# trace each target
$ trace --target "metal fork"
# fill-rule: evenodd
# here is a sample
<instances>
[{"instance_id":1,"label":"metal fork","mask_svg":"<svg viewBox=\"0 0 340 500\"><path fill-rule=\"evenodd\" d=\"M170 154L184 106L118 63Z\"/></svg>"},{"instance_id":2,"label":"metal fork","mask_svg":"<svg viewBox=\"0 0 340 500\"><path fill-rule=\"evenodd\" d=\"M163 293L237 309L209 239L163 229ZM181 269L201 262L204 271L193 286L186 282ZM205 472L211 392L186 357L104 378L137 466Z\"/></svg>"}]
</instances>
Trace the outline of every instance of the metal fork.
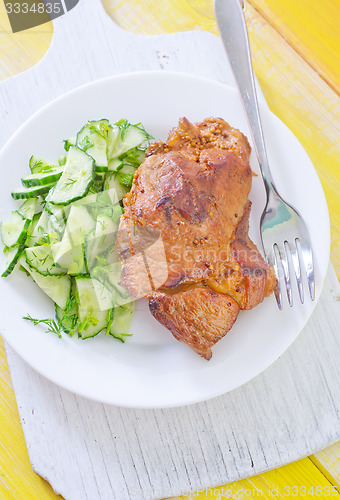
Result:
<instances>
[{"instance_id":1,"label":"metal fork","mask_svg":"<svg viewBox=\"0 0 340 500\"><path fill-rule=\"evenodd\" d=\"M300 300L304 303L304 288L302 274L302 262L305 269L308 286L311 299L315 299L315 284L312 251L308 230L304 221L296 209L283 200L275 186L270 170L265 145L258 106L248 35L243 9L243 3L238 0L214 0L215 16L219 32L223 42L234 74L249 123L255 150L260 167L266 191L267 199L266 205L261 217L260 226L262 242L267 262L273 265L277 279L277 285L275 293L279 308L282 309L282 289L286 289L289 305L293 306L292 280L290 275L295 274Z\"/></svg>"}]
</instances>

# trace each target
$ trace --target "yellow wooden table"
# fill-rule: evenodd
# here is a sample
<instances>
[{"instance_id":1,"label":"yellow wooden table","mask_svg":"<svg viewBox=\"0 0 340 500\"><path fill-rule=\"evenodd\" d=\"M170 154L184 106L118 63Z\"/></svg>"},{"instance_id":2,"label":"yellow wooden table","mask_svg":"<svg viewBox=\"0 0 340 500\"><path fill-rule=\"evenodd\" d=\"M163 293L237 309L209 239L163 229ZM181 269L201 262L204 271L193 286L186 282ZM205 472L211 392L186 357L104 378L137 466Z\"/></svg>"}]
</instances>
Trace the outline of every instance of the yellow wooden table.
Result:
<instances>
[{"instance_id":1,"label":"yellow wooden table","mask_svg":"<svg viewBox=\"0 0 340 500\"><path fill-rule=\"evenodd\" d=\"M307 151L317 170L325 191L330 212L332 245L331 258L338 276L340 278L340 169L337 165L340 151L340 38L339 34L340 16L340 0L251 0L247 4L246 14L253 55L255 71L270 108L296 135ZM202 492L194 497L201 500L215 498L269 498L312 497L326 498L338 495L337 489L340 485L340 442L314 455L294 463L252 478ZM0 500L53 499L58 497L47 483L33 472L30 465L2 342L0 348ZM136 33L148 35L196 29L205 29L216 33L212 0L120 0L103 0L104 6L117 24ZM0 2L0 79L5 79L32 66L42 57L48 48L52 35L52 26L48 24L15 34L11 33L3 2Z\"/></svg>"}]
</instances>

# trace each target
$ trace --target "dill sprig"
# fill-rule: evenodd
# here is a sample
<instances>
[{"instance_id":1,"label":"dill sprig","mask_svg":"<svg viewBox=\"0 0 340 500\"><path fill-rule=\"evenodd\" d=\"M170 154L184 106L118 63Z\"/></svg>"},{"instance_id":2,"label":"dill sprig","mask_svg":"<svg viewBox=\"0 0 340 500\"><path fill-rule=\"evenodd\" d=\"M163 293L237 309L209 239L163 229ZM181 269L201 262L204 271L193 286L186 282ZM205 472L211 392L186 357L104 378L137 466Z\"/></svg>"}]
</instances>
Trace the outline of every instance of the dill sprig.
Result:
<instances>
[{"instance_id":1,"label":"dill sprig","mask_svg":"<svg viewBox=\"0 0 340 500\"><path fill-rule=\"evenodd\" d=\"M22 318L31 322L36 326L40 324L45 324L48 328L45 333L52 333L56 334L59 338L62 338L62 332L63 330L61 324L55 320L51 318L45 319L40 319L32 318L30 314L28 314Z\"/></svg>"},{"instance_id":2,"label":"dill sprig","mask_svg":"<svg viewBox=\"0 0 340 500\"><path fill-rule=\"evenodd\" d=\"M77 314L73 311L76 305L76 300L74 296L70 296L67 300L66 304L61 321L62 324L66 321L70 322L71 331L72 330L73 330L77 324L78 318Z\"/></svg>"},{"instance_id":3,"label":"dill sprig","mask_svg":"<svg viewBox=\"0 0 340 500\"><path fill-rule=\"evenodd\" d=\"M102 121L95 123L90 121L88 124L88 128L91 134L97 134L102 137L102 138L107 139L109 130L110 130L110 126L105 122L100 122Z\"/></svg>"},{"instance_id":4,"label":"dill sprig","mask_svg":"<svg viewBox=\"0 0 340 500\"><path fill-rule=\"evenodd\" d=\"M68 182L65 183L66 188L68 186L69 186L73 185L76 181L76 179L72 179L70 178L69 177Z\"/></svg>"},{"instance_id":5,"label":"dill sprig","mask_svg":"<svg viewBox=\"0 0 340 500\"><path fill-rule=\"evenodd\" d=\"M81 149L85 152L89 149L93 147L94 145L94 143L90 141L89 136L86 136L82 138L78 145L80 149Z\"/></svg>"}]
</instances>

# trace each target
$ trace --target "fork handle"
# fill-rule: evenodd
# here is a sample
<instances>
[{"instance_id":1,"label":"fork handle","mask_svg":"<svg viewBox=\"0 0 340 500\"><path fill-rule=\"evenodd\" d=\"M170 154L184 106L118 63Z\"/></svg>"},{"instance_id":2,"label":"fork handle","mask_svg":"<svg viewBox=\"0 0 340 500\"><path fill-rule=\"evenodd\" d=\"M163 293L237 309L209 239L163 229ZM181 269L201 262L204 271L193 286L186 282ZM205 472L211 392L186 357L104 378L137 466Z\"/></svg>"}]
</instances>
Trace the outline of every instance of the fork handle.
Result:
<instances>
[{"instance_id":1,"label":"fork handle","mask_svg":"<svg viewBox=\"0 0 340 500\"><path fill-rule=\"evenodd\" d=\"M256 154L267 191L272 190L276 191L272 176L269 167L259 111L253 70L247 28L241 4L239 0L214 0L215 16L219 32L223 42L242 100L250 127L252 137Z\"/></svg>"}]
</instances>

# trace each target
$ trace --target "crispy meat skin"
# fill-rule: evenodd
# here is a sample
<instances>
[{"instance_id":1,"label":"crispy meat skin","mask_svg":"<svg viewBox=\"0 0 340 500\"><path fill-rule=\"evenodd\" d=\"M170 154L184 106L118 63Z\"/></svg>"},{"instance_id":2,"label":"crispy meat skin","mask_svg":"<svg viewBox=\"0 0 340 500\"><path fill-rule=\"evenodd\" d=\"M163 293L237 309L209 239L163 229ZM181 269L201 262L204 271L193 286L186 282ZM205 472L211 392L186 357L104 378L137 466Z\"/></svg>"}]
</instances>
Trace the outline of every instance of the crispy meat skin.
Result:
<instances>
[{"instance_id":1,"label":"crispy meat skin","mask_svg":"<svg viewBox=\"0 0 340 500\"><path fill-rule=\"evenodd\" d=\"M156 142L149 146L146 159L136 172L131 191L124 198L125 213L122 217L117 237L117 247L123 266L121 283L133 297L148 296L150 301L150 310L157 320L169 329L176 338L186 343L208 360L211 355L211 347L230 330L240 309L250 309L259 303L274 290L275 280L273 270L266 263L248 236L248 223L250 208L248 196L251 187L252 173L248 161L250 153L249 143L240 131L232 128L222 119L209 118L195 125L183 118L175 128L171 130L166 143Z\"/></svg>"}]
</instances>

